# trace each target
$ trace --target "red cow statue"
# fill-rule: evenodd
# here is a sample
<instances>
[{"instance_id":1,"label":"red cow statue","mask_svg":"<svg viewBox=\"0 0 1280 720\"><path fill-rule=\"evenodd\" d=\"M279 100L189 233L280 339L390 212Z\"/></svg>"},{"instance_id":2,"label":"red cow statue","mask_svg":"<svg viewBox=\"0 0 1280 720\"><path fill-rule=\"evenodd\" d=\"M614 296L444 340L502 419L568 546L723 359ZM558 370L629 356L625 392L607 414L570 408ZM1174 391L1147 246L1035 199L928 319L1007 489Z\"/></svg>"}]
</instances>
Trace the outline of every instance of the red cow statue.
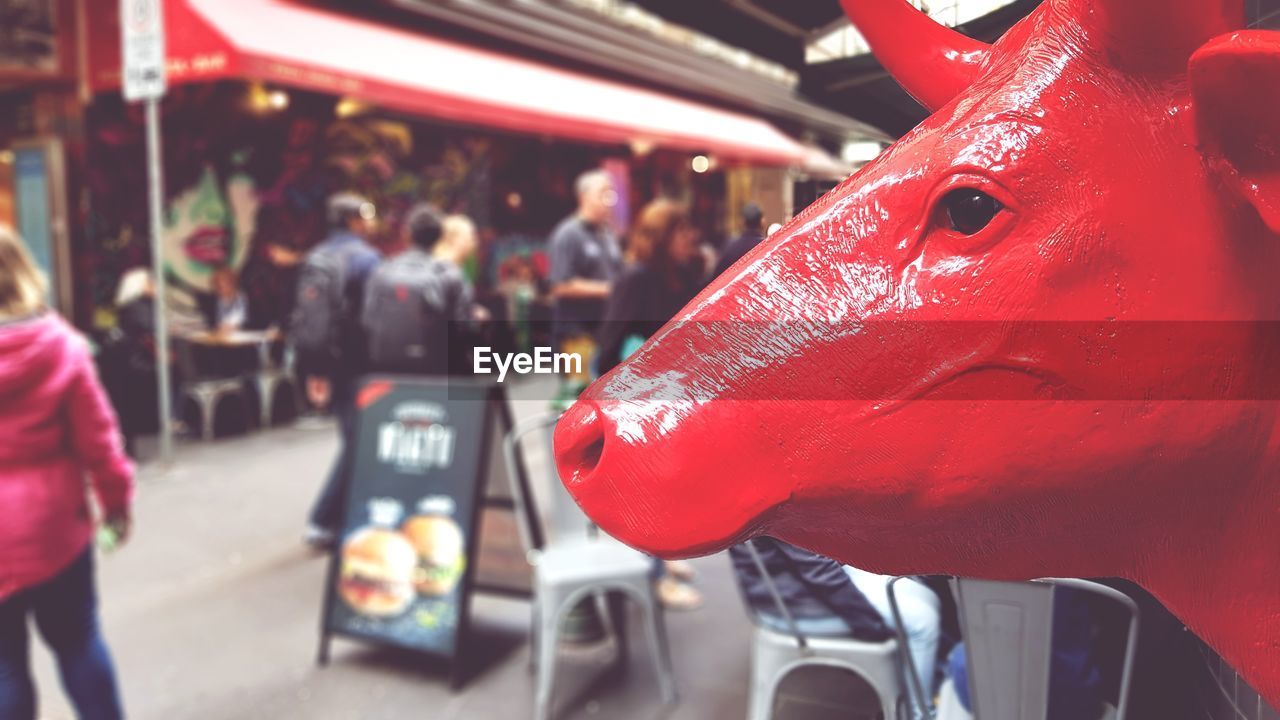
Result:
<instances>
[{"instance_id":1,"label":"red cow statue","mask_svg":"<svg viewBox=\"0 0 1280 720\"><path fill-rule=\"evenodd\" d=\"M1242 0L1048 0L989 47L936 24L901 0L842 0L884 64L933 114L910 134L796 218L713 283L625 363L589 387L556 429L556 458L569 492L607 532L638 548L665 557L707 554L759 534L772 535L862 568L889 574L938 573L1004 579L1060 576L1129 578L1147 587L1275 705L1280 700L1280 338L1280 33L1244 30Z\"/></svg>"}]
</instances>

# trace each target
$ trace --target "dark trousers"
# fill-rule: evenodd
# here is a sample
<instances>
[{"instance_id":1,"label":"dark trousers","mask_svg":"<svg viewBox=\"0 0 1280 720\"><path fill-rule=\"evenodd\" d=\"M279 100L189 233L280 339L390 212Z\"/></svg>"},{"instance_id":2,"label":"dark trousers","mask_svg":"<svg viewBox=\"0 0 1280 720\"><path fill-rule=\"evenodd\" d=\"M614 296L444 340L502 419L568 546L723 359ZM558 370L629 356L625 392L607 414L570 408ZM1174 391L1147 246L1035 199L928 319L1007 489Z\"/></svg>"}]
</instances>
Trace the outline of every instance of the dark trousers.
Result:
<instances>
[{"instance_id":1,"label":"dark trousers","mask_svg":"<svg viewBox=\"0 0 1280 720\"><path fill-rule=\"evenodd\" d=\"M338 533L344 518L347 489L353 469L356 439L357 412L355 406L355 379L342 378L331 381L331 403L338 422L339 438L339 451L324 486L313 507L310 518L311 524Z\"/></svg>"},{"instance_id":2,"label":"dark trousers","mask_svg":"<svg viewBox=\"0 0 1280 720\"><path fill-rule=\"evenodd\" d=\"M91 545L70 566L48 581L24 590L0 602L0 720L34 720L37 716L34 684L30 674L28 617L32 617L44 641L56 657L63 686L81 720L119 720L123 714L112 661L99 628L93 570L93 550Z\"/></svg>"}]
</instances>

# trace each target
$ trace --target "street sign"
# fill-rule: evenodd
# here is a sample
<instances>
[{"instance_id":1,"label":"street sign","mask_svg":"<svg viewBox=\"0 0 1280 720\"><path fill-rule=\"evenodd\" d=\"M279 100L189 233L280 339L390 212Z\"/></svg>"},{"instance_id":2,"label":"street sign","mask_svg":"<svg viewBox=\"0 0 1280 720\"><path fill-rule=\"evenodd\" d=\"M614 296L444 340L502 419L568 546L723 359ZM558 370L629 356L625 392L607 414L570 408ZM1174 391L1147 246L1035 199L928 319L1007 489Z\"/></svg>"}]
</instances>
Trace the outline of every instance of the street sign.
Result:
<instances>
[{"instance_id":1,"label":"street sign","mask_svg":"<svg viewBox=\"0 0 1280 720\"><path fill-rule=\"evenodd\" d=\"M169 357L169 342L164 300L166 296L166 280L160 238L163 220L163 171L159 103L166 90L165 34L163 8L164 0L119 0L122 56L121 70L123 95L126 101L146 101L145 117L150 233L153 274L157 300L154 311L158 358ZM160 453L163 461L169 462L172 452L172 425L168 363L158 361L157 369L160 427Z\"/></svg>"},{"instance_id":2,"label":"street sign","mask_svg":"<svg viewBox=\"0 0 1280 720\"><path fill-rule=\"evenodd\" d=\"M123 93L126 100L132 101L153 100L162 97L166 91L163 0L120 0Z\"/></svg>"}]
</instances>

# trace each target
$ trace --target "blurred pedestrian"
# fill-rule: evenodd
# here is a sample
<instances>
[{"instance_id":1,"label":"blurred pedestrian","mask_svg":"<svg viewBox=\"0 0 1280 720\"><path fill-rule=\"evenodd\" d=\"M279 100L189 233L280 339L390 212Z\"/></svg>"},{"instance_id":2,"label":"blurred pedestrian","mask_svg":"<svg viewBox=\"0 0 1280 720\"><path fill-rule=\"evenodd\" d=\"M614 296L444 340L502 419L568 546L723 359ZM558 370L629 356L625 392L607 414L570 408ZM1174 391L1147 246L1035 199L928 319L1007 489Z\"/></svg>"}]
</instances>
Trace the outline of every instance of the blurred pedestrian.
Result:
<instances>
[{"instance_id":1,"label":"blurred pedestrian","mask_svg":"<svg viewBox=\"0 0 1280 720\"><path fill-rule=\"evenodd\" d=\"M115 301L116 327L109 332L100 352L98 365L124 434L126 450L131 457L136 457L136 440L139 435L157 431L159 427L157 381L157 341L155 329L155 313L156 291L150 269L139 267L125 272L118 283ZM186 426L182 419L182 398L179 392L183 377L179 365L170 357L168 361L174 432L186 433Z\"/></svg>"},{"instance_id":2,"label":"blurred pedestrian","mask_svg":"<svg viewBox=\"0 0 1280 720\"><path fill-rule=\"evenodd\" d=\"M214 269L211 279L212 293L199 295L198 302L208 330L219 335L226 335L242 328L248 320L248 305L244 294L240 289L238 276L234 270L226 266L221 266Z\"/></svg>"},{"instance_id":3,"label":"blurred pedestrian","mask_svg":"<svg viewBox=\"0 0 1280 720\"><path fill-rule=\"evenodd\" d=\"M687 205L668 199L659 199L648 204L640 212L628 241L625 266L613 286L598 333L597 370L602 375L611 370L682 309L701 289L704 283L705 259L700 248L700 234L692 222ZM701 606L703 597L691 584L693 569L688 563L655 561L655 580L658 597L667 609L691 610Z\"/></svg>"},{"instance_id":4,"label":"blurred pedestrian","mask_svg":"<svg viewBox=\"0 0 1280 720\"><path fill-rule=\"evenodd\" d=\"M141 349L148 350L151 363L154 367L155 353L155 302L156 296L155 285L149 269L143 268L135 268L124 273L118 284L115 302L117 324L123 335L132 343Z\"/></svg>"},{"instance_id":5,"label":"blurred pedestrian","mask_svg":"<svg viewBox=\"0 0 1280 720\"><path fill-rule=\"evenodd\" d=\"M625 266L610 295L598 337L599 348L598 367L600 375L608 372L683 308L703 288L705 261L700 249L699 233L691 220L687 205L668 199L660 199L647 204L639 214L628 241Z\"/></svg>"},{"instance_id":6,"label":"blurred pedestrian","mask_svg":"<svg viewBox=\"0 0 1280 720\"><path fill-rule=\"evenodd\" d=\"M56 658L63 685L81 719L114 720L123 716L113 663L99 628L93 567L93 522L85 487L86 476L113 541L127 540L131 526L130 506L133 490L133 467L124 454L114 414L99 383L87 342L45 305L46 283L22 244L10 230L0 228L0 438L0 627L0 719L33 720L36 716L35 690L29 667L30 619Z\"/></svg>"},{"instance_id":7,"label":"blurred pedestrian","mask_svg":"<svg viewBox=\"0 0 1280 720\"><path fill-rule=\"evenodd\" d=\"M404 232L410 249L377 267L369 280L363 312L363 324L369 340L370 370L376 372L421 375L445 375L465 357L460 346L470 341L472 324L477 318L472 285L462 271L463 264L474 255L478 244L474 224L464 216L454 215L444 218L430 205L423 203L411 209L404 222Z\"/></svg>"},{"instance_id":8,"label":"blurred pedestrian","mask_svg":"<svg viewBox=\"0 0 1280 720\"><path fill-rule=\"evenodd\" d=\"M750 541L769 577L763 577L746 543L730 547L729 554L742 597L752 615L764 626L774 631L790 634L793 621L797 630L807 636L851 637L868 642L884 642L894 637L890 627L836 561L769 537L761 537Z\"/></svg>"},{"instance_id":9,"label":"blurred pedestrian","mask_svg":"<svg viewBox=\"0 0 1280 720\"><path fill-rule=\"evenodd\" d=\"M453 214L445 217L441 237L433 249L433 257L450 265L462 273L463 269L475 256L479 246L477 229L473 221L465 215ZM470 281L464 275L462 279L468 290L472 289Z\"/></svg>"},{"instance_id":10,"label":"blurred pedestrian","mask_svg":"<svg viewBox=\"0 0 1280 720\"><path fill-rule=\"evenodd\" d=\"M742 595L751 613L760 624L774 631L789 634L794 630L811 637L851 637L868 642L888 641L898 627L888 599L887 582L893 578L858 570L773 538L761 537L749 542L758 555L772 585L764 579L746 543L731 547L729 553ZM913 579L902 579L895 588L904 632L915 669L920 674L928 697L932 699L932 685L940 632L940 601L927 586ZM923 708L910 717L931 717L931 708Z\"/></svg>"},{"instance_id":11,"label":"blurred pedestrian","mask_svg":"<svg viewBox=\"0 0 1280 720\"><path fill-rule=\"evenodd\" d=\"M449 353L453 363L450 367L464 369L463 374L471 372L472 351L478 339L481 324L491 321L490 311L475 300L474 284L466 275L465 269L474 260L479 248L479 236L474 221L460 213L445 217L442 236L433 251L433 257L451 268L449 286L456 288L456 300L452 303L454 318L450 324L449 343Z\"/></svg>"},{"instance_id":12,"label":"blurred pedestrian","mask_svg":"<svg viewBox=\"0 0 1280 720\"><path fill-rule=\"evenodd\" d=\"M621 255L618 239L607 223L618 195L609 176L604 170L594 170L581 174L575 184L578 200L578 209L554 229L549 242L549 279L554 302L552 326L553 342L560 351L576 352L583 356L585 370L594 354L592 338L603 316L612 283L620 271Z\"/></svg>"},{"instance_id":13,"label":"blurred pedestrian","mask_svg":"<svg viewBox=\"0 0 1280 720\"><path fill-rule=\"evenodd\" d=\"M731 266L762 242L766 236L764 232L764 215L759 205L753 202L748 202L742 207L741 215L744 227L743 231L726 245L714 270L712 277L717 277L725 272Z\"/></svg>"},{"instance_id":14,"label":"blurred pedestrian","mask_svg":"<svg viewBox=\"0 0 1280 720\"><path fill-rule=\"evenodd\" d=\"M329 236L307 255L300 269L294 315L290 331L309 399L317 407L331 406L338 420L340 446L337 458L313 508L304 540L316 547L331 547L343 517L343 504L353 460L356 426L355 385L367 366L367 346L360 320L367 281L381 260L378 252L367 242L375 231L376 209L370 201L354 193L338 193L328 200Z\"/></svg>"}]
</instances>

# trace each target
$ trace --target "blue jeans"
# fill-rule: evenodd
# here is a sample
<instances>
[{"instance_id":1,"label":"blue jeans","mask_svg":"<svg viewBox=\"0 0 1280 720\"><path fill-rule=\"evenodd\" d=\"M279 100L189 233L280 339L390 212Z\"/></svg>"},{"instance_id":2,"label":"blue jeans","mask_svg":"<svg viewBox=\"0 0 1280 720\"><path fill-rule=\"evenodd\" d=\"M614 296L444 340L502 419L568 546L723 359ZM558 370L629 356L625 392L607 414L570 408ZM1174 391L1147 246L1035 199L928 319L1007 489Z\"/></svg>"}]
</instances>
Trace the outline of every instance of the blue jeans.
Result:
<instances>
[{"instance_id":1,"label":"blue jeans","mask_svg":"<svg viewBox=\"0 0 1280 720\"><path fill-rule=\"evenodd\" d=\"M93 549L90 545L70 566L48 581L24 590L0 602L0 720L34 720L36 713L35 687L30 674L28 617L32 617L44 641L56 657L63 686L81 720L119 720L123 717L113 664L99 628L93 570Z\"/></svg>"},{"instance_id":2,"label":"blue jeans","mask_svg":"<svg viewBox=\"0 0 1280 720\"><path fill-rule=\"evenodd\" d=\"M357 412L355 406L355 380L342 378L331 381L331 403L338 422L339 436L339 453L311 512L310 523L338 534L343 523L345 511L344 502L354 463L357 426Z\"/></svg>"},{"instance_id":3,"label":"blue jeans","mask_svg":"<svg viewBox=\"0 0 1280 720\"><path fill-rule=\"evenodd\" d=\"M907 579L895 584L895 592L904 627L900 628L907 637L908 647L915 668L923 684L926 695L932 698L938 649L941 633L941 603L935 593L922 583L913 579ZM858 589L881 616L882 620L891 628L897 630L889 602L887 584L891 576L878 575L845 565L845 571Z\"/></svg>"}]
</instances>

